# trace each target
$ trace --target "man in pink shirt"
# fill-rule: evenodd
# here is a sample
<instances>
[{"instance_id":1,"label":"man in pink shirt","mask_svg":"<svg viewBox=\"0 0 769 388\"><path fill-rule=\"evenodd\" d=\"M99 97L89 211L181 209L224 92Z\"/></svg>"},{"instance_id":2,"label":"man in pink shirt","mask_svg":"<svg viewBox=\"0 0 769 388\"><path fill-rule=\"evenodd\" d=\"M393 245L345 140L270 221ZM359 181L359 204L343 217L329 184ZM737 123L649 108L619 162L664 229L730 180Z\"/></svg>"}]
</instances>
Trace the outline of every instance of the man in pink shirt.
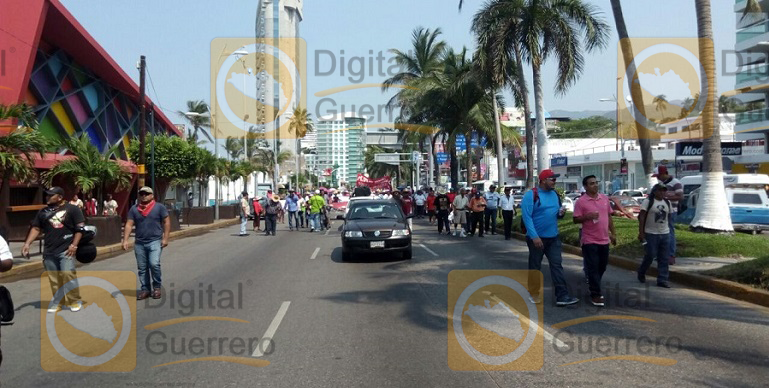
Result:
<instances>
[{"instance_id":1,"label":"man in pink shirt","mask_svg":"<svg viewBox=\"0 0 769 388\"><path fill-rule=\"evenodd\" d=\"M611 218L612 212L608 197L598 193L599 185L596 177L592 175L584 178L583 183L586 193L575 204L573 216L573 223L582 224L581 244L583 255L584 264L586 268L592 305L601 307L605 305L605 300L601 292L601 280L608 263L609 243L616 245L615 229Z\"/></svg>"}]
</instances>

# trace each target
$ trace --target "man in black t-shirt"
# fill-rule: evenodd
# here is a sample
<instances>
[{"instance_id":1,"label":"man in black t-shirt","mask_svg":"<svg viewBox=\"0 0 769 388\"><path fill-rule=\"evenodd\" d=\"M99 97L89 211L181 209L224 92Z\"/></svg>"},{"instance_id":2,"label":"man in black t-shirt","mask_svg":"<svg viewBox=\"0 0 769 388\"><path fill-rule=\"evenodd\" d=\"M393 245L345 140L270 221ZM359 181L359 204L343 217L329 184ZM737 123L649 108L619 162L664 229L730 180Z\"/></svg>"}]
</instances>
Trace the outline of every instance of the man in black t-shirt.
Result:
<instances>
[{"instance_id":1,"label":"man in black t-shirt","mask_svg":"<svg viewBox=\"0 0 769 388\"><path fill-rule=\"evenodd\" d=\"M78 207L70 204L64 199L64 190L59 187L53 187L45 192L48 206L40 210L33 220L25 243L22 249L22 256L28 257L30 246L42 231L44 235L43 263L48 275L55 301L57 291L68 283L72 283L73 289L59 299L74 312L79 311L82 306L79 293L75 264L75 257L82 234L81 230L85 223L84 215ZM54 313L60 309L59 304L49 304L48 313Z\"/></svg>"},{"instance_id":2,"label":"man in black t-shirt","mask_svg":"<svg viewBox=\"0 0 769 388\"><path fill-rule=\"evenodd\" d=\"M448 196L447 196L445 188L438 188L438 196L435 197L434 202L435 209L437 216L438 226L438 230L439 234L443 234L443 228L445 227L447 236L451 234L450 229L450 225L448 217L451 210L451 202Z\"/></svg>"}]
</instances>

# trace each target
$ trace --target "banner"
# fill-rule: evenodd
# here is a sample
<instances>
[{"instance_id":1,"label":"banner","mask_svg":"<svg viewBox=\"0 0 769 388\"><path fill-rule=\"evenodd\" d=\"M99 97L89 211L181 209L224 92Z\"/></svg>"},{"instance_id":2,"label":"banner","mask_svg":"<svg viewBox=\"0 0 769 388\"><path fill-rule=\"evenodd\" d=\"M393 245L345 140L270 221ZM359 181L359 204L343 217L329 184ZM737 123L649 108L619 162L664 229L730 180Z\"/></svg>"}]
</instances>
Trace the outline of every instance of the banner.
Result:
<instances>
[{"instance_id":1,"label":"banner","mask_svg":"<svg viewBox=\"0 0 769 388\"><path fill-rule=\"evenodd\" d=\"M383 190L390 191L392 190L391 183L391 179L388 175L378 179L372 179L362 174L357 174L356 187L366 186L373 190Z\"/></svg>"},{"instance_id":2,"label":"banner","mask_svg":"<svg viewBox=\"0 0 769 388\"><path fill-rule=\"evenodd\" d=\"M703 152L703 142L680 142L676 144L676 156L702 156ZM722 156L738 156L742 155L742 142L721 142L722 150Z\"/></svg>"}]
</instances>

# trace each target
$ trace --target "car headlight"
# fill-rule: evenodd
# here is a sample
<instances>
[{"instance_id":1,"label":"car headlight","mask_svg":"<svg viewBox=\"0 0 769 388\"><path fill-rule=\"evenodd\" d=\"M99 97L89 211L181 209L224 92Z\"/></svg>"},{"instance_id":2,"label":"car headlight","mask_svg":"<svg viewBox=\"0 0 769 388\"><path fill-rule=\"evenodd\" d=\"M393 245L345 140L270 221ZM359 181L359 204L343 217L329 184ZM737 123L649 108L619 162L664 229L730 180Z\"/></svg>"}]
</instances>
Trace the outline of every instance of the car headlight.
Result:
<instances>
[{"instance_id":1,"label":"car headlight","mask_svg":"<svg viewBox=\"0 0 769 388\"><path fill-rule=\"evenodd\" d=\"M360 231L346 231L345 233L345 237L363 237L363 233Z\"/></svg>"},{"instance_id":2,"label":"car headlight","mask_svg":"<svg viewBox=\"0 0 769 388\"><path fill-rule=\"evenodd\" d=\"M407 229L404 229L400 230L393 230L392 235L393 236L406 236L410 235L410 231Z\"/></svg>"}]
</instances>

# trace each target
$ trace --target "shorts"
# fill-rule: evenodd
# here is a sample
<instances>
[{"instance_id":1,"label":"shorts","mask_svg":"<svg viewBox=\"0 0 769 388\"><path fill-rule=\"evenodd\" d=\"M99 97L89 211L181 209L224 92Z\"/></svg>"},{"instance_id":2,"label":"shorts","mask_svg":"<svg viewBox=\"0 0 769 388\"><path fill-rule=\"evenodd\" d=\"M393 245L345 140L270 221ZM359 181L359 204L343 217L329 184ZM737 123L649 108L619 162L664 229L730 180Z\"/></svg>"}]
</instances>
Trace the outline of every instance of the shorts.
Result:
<instances>
[{"instance_id":1,"label":"shorts","mask_svg":"<svg viewBox=\"0 0 769 388\"><path fill-rule=\"evenodd\" d=\"M455 211L454 213L453 223L456 224L463 224L467 223L467 211L461 210L463 211Z\"/></svg>"}]
</instances>

